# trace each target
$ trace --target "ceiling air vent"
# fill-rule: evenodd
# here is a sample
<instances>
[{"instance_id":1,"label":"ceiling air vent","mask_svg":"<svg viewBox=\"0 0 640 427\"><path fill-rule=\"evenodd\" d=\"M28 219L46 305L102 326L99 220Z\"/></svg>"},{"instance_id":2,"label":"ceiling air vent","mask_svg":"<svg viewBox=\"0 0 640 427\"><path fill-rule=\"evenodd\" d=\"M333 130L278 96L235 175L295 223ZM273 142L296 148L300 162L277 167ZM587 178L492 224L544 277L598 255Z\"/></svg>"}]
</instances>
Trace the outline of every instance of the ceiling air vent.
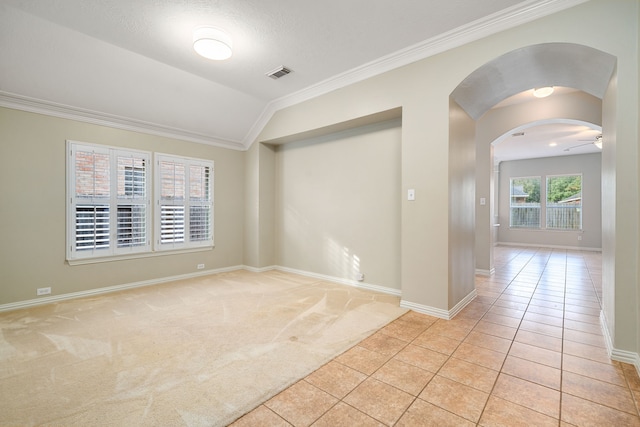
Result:
<instances>
[{"instance_id":1,"label":"ceiling air vent","mask_svg":"<svg viewBox=\"0 0 640 427\"><path fill-rule=\"evenodd\" d=\"M292 72L293 71L283 66L281 66L276 69L266 74L269 77L273 79L278 79Z\"/></svg>"}]
</instances>

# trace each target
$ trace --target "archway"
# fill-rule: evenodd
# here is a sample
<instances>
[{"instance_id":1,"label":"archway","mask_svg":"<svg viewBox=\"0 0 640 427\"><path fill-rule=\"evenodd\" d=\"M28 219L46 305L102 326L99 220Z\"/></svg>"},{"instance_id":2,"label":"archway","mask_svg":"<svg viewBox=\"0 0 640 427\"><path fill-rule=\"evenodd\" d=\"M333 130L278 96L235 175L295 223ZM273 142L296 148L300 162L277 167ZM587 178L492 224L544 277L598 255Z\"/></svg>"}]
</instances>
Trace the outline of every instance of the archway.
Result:
<instances>
[{"instance_id":1,"label":"archway","mask_svg":"<svg viewBox=\"0 0 640 427\"><path fill-rule=\"evenodd\" d=\"M480 67L464 79L450 95L450 130L449 151L450 159L473 159L473 164L477 169L474 182L486 182L489 187L492 173L490 144L494 139L479 141L476 133L478 120L494 106L504 99L533 88L545 86L561 86L573 88L602 100L610 95L611 82L615 77L616 59L612 55L586 46L566 43L547 43L526 47L507 53ZM456 289L465 288L475 279L470 273L460 278L459 271L475 271L476 250L475 246L476 234L462 231L467 230L469 222L473 222L474 228L483 227L490 231L494 221L489 212L482 224L476 223L475 212L481 206L476 197L475 184L472 192L469 188L470 176L468 170L469 162L465 160L456 165L450 161L449 192L449 240L450 244L449 271L449 293L455 295ZM545 119L566 118L583 120L593 123L602 124L602 110L598 121L585 117L571 117L571 112L550 110L550 115ZM615 253L605 253L606 249L603 245L603 258L615 259ZM603 232L615 233L615 226L603 228ZM486 250L491 251L491 240L487 239ZM615 116L615 111L607 111L608 117ZM615 174L615 164L610 166L614 170L606 172ZM474 263L473 268L469 268L469 262Z\"/></svg>"}]
</instances>

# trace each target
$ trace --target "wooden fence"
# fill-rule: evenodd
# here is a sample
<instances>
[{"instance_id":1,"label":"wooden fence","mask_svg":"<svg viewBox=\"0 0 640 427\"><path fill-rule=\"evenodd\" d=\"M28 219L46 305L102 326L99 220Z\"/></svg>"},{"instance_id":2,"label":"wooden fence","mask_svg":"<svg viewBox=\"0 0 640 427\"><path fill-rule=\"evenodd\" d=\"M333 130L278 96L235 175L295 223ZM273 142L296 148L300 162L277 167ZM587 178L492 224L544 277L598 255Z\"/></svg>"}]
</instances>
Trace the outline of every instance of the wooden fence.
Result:
<instances>
[{"instance_id":1,"label":"wooden fence","mask_svg":"<svg viewBox=\"0 0 640 427\"><path fill-rule=\"evenodd\" d=\"M580 230L582 225L581 211L581 205L570 204L548 203L546 206L546 229L559 230ZM537 203L520 203L522 204L512 205L510 211L510 228L541 228L541 206Z\"/></svg>"}]
</instances>

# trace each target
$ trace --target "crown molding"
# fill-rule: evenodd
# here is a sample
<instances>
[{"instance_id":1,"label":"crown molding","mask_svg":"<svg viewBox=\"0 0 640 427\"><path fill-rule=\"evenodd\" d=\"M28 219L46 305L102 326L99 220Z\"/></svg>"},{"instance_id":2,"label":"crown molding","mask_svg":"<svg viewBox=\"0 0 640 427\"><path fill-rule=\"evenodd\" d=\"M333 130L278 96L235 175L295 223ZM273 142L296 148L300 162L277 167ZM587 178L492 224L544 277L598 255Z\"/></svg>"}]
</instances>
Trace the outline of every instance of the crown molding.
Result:
<instances>
[{"instance_id":1,"label":"crown molding","mask_svg":"<svg viewBox=\"0 0 640 427\"><path fill-rule=\"evenodd\" d=\"M254 123L244 138L242 144L245 150L248 150L257 139L259 135L267 124L271 119L277 110L274 101L272 101L267 104L258 118Z\"/></svg>"},{"instance_id":2,"label":"crown molding","mask_svg":"<svg viewBox=\"0 0 640 427\"><path fill-rule=\"evenodd\" d=\"M480 39L584 3L589 0L529 0L472 22L368 63L332 77L294 93L274 100L268 104L243 140L243 144L247 150L257 138L263 128L277 111L306 101L347 86L404 66Z\"/></svg>"},{"instance_id":3,"label":"crown molding","mask_svg":"<svg viewBox=\"0 0 640 427\"><path fill-rule=\"evenodd\" d=\"M87 123L130 131L138 132L203 144L237 150L246 150L241 142L218 138L181 129L119 116L66 105L38 99L3 91L0 91L0 107L4 107Z\"/></svg>"}]
</instances>

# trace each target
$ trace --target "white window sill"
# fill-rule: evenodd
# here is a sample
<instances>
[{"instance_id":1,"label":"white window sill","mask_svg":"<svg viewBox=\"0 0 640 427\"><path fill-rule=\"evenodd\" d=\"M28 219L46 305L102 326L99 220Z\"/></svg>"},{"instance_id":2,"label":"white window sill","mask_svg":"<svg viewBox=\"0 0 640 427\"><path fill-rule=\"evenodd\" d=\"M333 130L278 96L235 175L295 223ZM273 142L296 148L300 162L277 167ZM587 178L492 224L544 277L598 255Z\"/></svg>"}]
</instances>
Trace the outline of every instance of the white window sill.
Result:
<instances>
[{"instance_id":1,"label":"white window sill","mask_svg":"<svg viewBox=\"0 0 640 427\"><path fill-rule=\"evenodd\" d=\"M125 255L87 258L67 259L67 263L72 266L110 262L135 259L150 258L161 256L201 252L213 250L215 246L207 246L205 247L200 247L187 249L173 250L158 251L134 253Z\"/></svg>"}]
</instances>

